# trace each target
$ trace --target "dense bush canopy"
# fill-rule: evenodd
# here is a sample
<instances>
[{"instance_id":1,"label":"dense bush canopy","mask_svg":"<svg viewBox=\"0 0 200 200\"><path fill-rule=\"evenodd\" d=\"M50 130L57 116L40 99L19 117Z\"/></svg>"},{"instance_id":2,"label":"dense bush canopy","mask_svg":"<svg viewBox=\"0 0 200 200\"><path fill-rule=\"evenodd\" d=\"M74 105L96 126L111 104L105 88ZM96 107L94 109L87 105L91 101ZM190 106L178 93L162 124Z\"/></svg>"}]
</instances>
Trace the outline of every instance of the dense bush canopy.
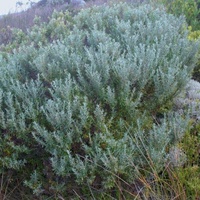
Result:
<instances>
[{"instance_id":1,"label":"dense bush canopy","mask_svg":"<svg viewBox=\"0 0 200 200\"><path fill-rule=\"evenodd\" d=\"M11 169L37 194L44 195L61 195L66 198L74 198L78 195L86 199L91 197L99 199L105 198L109 195L118 198L119 185L125 191L137 180L142 177L151 178L152 173L162 171L169 160L169 150L182 136L186 130L188 120L170 111L172 107L172 101L186 84L190 77L195 63L195 55L197 51L197 44L188 40L185 20L181 17L177 18L165 12L163 8L155 8L149 5L136 6L124 3L113 4L115 5L94 7L80 11L76 16L70 17L69 13L55 13L48 24L37 22L35 26L25 35L18 37L1 51L0 64L0 128L1 132L0 143L0 169L5 172ZM131 196L135 192L131 192L123 195Z\"/></svg>"}]
</instances>

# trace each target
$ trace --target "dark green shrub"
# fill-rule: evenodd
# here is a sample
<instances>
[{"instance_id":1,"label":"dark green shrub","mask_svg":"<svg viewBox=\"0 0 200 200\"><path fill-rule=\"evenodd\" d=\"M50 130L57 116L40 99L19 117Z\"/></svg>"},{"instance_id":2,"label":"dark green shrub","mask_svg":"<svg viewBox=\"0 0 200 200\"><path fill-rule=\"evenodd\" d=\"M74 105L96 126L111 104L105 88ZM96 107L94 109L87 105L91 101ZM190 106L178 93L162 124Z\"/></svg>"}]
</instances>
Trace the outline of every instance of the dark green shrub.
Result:
<instances>
[{"instance_id":1,"label":"dark green shrub","mask_svg":"<svg viewBox=\"0 0 200 200\"><path fill-rule=\"evenodd\" d=\"M190 199L198 199L200 196L200 165L199 167L200 159L199 155L200 147L200 132L199 134L200 128L200 124L195 122L192 122L189 130L185 135L181 141L179 145L185 154L187 158L187 160L182 168L180 168L176 169L176 172L179 179L182 184L184 185L187 196Z\"/></svg>"},{"instance_id":2,"label":"dark green shrub","mask_svg":"<svg viewBox=\"0 0 200 200\"><path fill-rule=\"evenodd\" d=\"M200 82L200 51L199 49L198 58L198 62L197 62L193 72L193 79L194 79ZM189 37L188 35L189 40L194 41L199 41L200 39L200 30L194 31L193 32L192 27L189 27Z\"/></svg>"},{"instance_id":3,"label":"dark green shrub","mask_svg":"<svg viewBox=\"0 0 200 200\"><path fill-rule=\"evenodd\" d=\"M159 0L166 5L167 11L173 14L178 16L183 15L186 17L186 20L189 25L193 27L193 30L199 30L200 28L200 21L199 23L200 15L200 1L198 0Z\"/></svg>"}]
</instances>

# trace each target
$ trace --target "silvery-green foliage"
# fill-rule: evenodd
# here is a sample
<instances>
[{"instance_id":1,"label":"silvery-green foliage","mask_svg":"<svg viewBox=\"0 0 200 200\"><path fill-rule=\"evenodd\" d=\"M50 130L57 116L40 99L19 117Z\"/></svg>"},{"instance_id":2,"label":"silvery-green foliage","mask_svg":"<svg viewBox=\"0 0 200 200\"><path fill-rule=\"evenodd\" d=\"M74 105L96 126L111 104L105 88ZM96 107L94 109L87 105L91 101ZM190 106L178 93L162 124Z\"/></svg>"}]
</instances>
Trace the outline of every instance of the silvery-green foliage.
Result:
<instances>
[{"instance_id":1,"label":"silvery-green foliage","mask_svg":"<svg viewBox=\"0 0 200 200\"><path fill-rule=\"evenodd\" d=\"M162 171L162 167L166 162L169 158L169 156L166 152L166 148L173 144L177 143L180 140L184 133L187 127L190 118L186 117L183 121L182 117L175 113L169 113L162 119L162 123L159 125L153 125L152 129L147 132L146 132L142 129L141 128L141 122L142 121L138 120L138 131L132 136L134 141L135 141L135 146L137 147L137 151L140 155L138 161L139 163L143 163L143 165L149 165L153 168L155 168L156 172Z\"/></svg>"},{"instance_id":2,"label":"silvery-green foliage","mask_svg":"<svg viewBox=\"0 0 200 200\"><path fill-rule=\"evenodd\" d=\"M19 131L19 133L25 131L25 123L24 119L25 119L23 112L17 115L17 110L14 106L15 103L13 99L13 95L10 93L4 93L1 89L0 91L0 125L1 129L0 146L1 153L0 154L0 168L1 170L5 168L19 169L20 167L24 166L26 162L25 158L21 157L22 152L23 153L27 153L28 152L28 148L24 144L20 143L20 137L22 137L23 133L17 136L19 141L19 143L18 144L11 140L11 138L16 136L14 131Z\"/></svg>"},{"instance_id":3,"label":"silvery-green foliage","mask_svg":"<svg viewBox=\"0 0 200 200\"><path fill-rule=\"evenodd\" d=\"M28 146L33 144L31 132L31 126L32 128L31 122L35 120L36 122L38 119L39 108L40 101L39 96L41 95L40 86L40 82L35 83L31 80L30 82L25 84L21 84L16 80L12 79L10 87L10 92L5 91L1 90L0 113L1 140L0 144L1 148L1 157L0 166L4 168L13 168L17 169L22 166L26 163L26 155L30 153Z\"/></svg>"},{"instance_id":4,"label":"silvery-green foliage","mask_svg":"<svg viewBox=\"0 0 200 200\"><path fill-rule=\"evenodd\" d=\"M43 184L47 188L56 188L57 185L76 190L77 184L82 186L79 192L81 196L91 186L104 190L116 187L116 181L124 181L132 184L142 167L151 173L152 168L159 172L163 169L168 157L166 149L180 139L186 129L187 121L176 115L164 113L164 109L187 83L194 65L197 45L187 40L186 25L183 18L179 18L166 14L164 10L147 5L136 7L123 3L110 6L95 7L81 11L77 16L73 17L74 26L64 34L54 31L56 40L47 43L54 38L46 38L47 34L40 35L45 42L34 40L31 45L23 44L12 53L0 58L1 62L0 71L0 130L2 134L0 141L2 152L1 167L14 168L19 168L26 162L30 166L29 177L31 171L38 170L40 177L34 172L30 180L25 183L34 190L42 191ZM29 40L38 30L46 32L47 29L34 27L28 34ZM65 14L58 21L65 22ZM40 27L46 27L43 23ZM53 17L50 23L54 22Z\"/></svg>"},{"instance_id":5,"label":"silvery-green foliage","mask_svg":"<svg viewBox=\"0 0 200 200\"><path fill-rule=\"evenodd\" d=\"M42 183L40 182L40 178L41 178L39 173L35 170L31 175L31 181L25 181L24 184L33 190L33 193L37 195L41 194L43 192L42 187Z\"/></svg>"},{"instance_id":6,"label":"silvery-green foliage","mask_svg":"<svg viewBox=\"0 0 200 200\"><path fill-rule=\"evenodd\" d=\"M184 32L183 28L184 19L180 18L176 20L173 16L165 14L163 10L157 9L152 12L153 8L148 5L133 9L131 6L129 8L120 4L116 4L113 9L109 8L106 12L96 8L90 10L90 14L94 15L91 20L84 10L76 18L77 26L89 33L87 33L85 44L88 53L86 55L88 58L89 64L93 71L87 74L88 66L85 67L86 74L81 74L81 80L89 79L91 84L93 79L92 74L96 77L94 86L97 87L97 82L99 84L105 81L98 78L99 68L103 76L106 75L110 86L115 80L115 75L118 82L121 87L130 94L130 88L137 88L136 92L144 91L142 99L149 98L148 105L155 109L165 103L180 91L180 90L186 83L193 68L190 64L197 49L191 46L188 40L183 39L187 35L179 33ZM105 63L110 69L106 68L108 73L104 73L103 69L106 59L109 64ZM108 78L112 72L112 81ZM112 49L110 54L108 45ZM147 94L146 90L153 91ZM120 7L121 13L117 12ZM85 82L82 84L86 87ZM95 91L100 89L94 88ZM104 63L100 62L104 59ZM137 96L142 95L136 93ZM109 57L108 60L105 56ZM169 34L167 30L170 30Z\"/></svg>"},{"instance_id":7,"label":"silvery-green foliage","mask_svg":"<svg viewBox=\"0 0 200 200\"><path fill-rule=\"evenodd\" d=\"M40 115L41 97L44 101L44 93L45 91L41 81L40 82L39 77L35 80L31 79L31 77L36 78L31 75L32 70L29 66L31 61L30 58L37 51L32 47L27 47L25 52L23 46L18 52L14 50L14 55L8 54L6 58L1 57L1 81L1 90L0 113L1 121L0 119L1 141L1 160L0 164L1 168L13 168L18 169L24 165L28 161L25 159L32 156L29 155L30 151L30 145L36 145L31 139L32 137L31 133L32 125L33 120L37 121Z\"/></svg>"}]
</instances>

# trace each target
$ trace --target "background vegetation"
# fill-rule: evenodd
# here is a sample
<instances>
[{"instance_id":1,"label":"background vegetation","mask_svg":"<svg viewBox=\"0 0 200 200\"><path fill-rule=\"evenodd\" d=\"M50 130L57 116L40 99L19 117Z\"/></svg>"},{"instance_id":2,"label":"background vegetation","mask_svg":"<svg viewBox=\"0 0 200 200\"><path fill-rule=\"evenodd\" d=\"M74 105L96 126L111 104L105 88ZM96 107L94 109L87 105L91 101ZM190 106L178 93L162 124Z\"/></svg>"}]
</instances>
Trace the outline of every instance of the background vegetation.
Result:
<instances>
[{"instance_id":1,"label":"background vegetation","mask_svg":"<svg viewBox=\"0 0 200 200\"><path fill-rule=\"evenodd\" d=\"M164 1L136 3L135 1L121 2L88 2L85 8L73 6L64 2L46 2L42 1L26 12L4 16L0 21L0 61L0 133L0 160L1 180L0 193L2 199L181 199L200 199L200 172L199 149L200 145L199 122L184 109L181 115L175 108L173 101L192 77L198 79L199 66L197 61L199 48L198 40L199 20L199 2L192 0Z\"/></svg>"}]
</instances>

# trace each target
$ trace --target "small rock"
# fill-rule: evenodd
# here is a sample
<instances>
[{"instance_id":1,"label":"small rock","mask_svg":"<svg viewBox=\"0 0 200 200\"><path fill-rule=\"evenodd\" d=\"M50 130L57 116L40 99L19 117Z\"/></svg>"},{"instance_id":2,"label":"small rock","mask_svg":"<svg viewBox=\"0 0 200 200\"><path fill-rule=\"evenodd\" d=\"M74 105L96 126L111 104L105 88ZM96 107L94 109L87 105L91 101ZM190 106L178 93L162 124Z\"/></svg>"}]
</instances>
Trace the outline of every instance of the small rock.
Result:
<instances>
[{"instance_id":1,"label":"small rock","mask_svg":"<svg viewBox=\"0 0 200 200\"><path fill-rule=\"evenodd\" d=\"M87 3L83 0L71 0L71 4L74 6L83 6Z\"/></svg>"}]
</instances>

